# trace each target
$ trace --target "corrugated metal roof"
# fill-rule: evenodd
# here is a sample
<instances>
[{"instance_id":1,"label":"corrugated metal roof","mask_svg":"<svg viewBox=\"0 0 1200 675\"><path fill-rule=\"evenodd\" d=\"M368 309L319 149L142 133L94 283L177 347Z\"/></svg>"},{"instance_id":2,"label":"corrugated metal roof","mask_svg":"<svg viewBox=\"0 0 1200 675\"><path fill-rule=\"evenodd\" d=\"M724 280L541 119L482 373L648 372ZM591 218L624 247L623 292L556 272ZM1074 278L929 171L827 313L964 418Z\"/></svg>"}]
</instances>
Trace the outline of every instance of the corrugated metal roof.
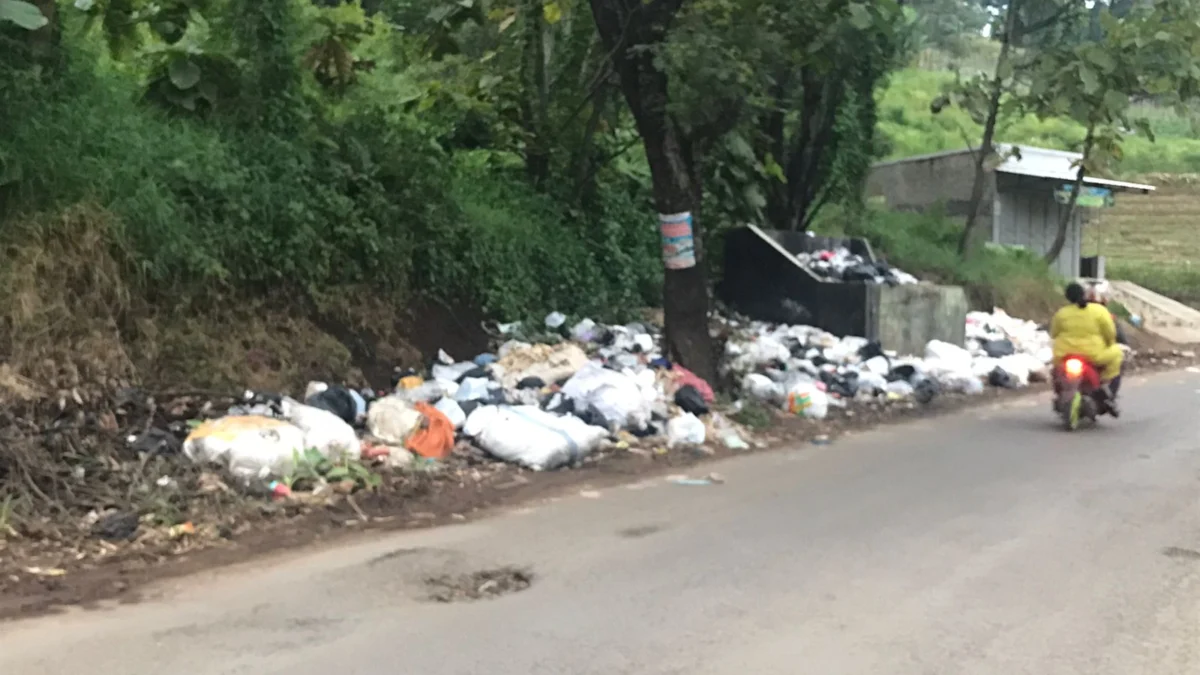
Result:
<instances>
[{"instance_id":1,"label":"corrugated metal roof","mask_svg":"<svg viewBox=\"0 0 1200 675\"><path fill-rule=\"evenodd\" d=\"M996 172L1071 182L1075 180L1077 173L1074 163L1082 159L1082 154L1020 145L999 144L997 148L1002 155L1006 155L1005 161L996 168ZM1154 186L1095 177L1085 176L1084 180L1085 184L1109 187L1115 189L1147 192L1155 190ZM1020 157L1010 156L1014 146L1018 149Z\"/></svg>"}]
</instances>

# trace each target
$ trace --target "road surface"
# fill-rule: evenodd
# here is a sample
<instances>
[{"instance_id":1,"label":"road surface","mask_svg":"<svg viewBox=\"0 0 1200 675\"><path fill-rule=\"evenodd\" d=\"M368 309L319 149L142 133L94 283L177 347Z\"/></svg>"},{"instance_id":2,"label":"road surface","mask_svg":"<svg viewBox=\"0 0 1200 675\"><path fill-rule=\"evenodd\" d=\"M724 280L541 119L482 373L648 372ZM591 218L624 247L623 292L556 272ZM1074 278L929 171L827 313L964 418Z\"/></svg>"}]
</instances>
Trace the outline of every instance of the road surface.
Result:
<instances>
[{"instance_id":1,"label":"road surface","mask_svg":"<svg viewBox=\"0 0 1200 675\"><path fill-rule=\"evenodd\" d=\"M565 498L459 527L393 535L171 582L145 603L0 626L0 673L7 675L275 675L514 675L651 674L724 675L937 675L1200 674L1200 373L1161 374L1129 385L1123 420L1069 436L1053 428L1044 396L866 433L834 443L742 458L704 468L724 474L724 485L680 486L662 479ZM442 605L424 602L423 582L429 575L505 565L529 565L538 577L529 590L483 602Z\"/></svg>"}]
</instances>

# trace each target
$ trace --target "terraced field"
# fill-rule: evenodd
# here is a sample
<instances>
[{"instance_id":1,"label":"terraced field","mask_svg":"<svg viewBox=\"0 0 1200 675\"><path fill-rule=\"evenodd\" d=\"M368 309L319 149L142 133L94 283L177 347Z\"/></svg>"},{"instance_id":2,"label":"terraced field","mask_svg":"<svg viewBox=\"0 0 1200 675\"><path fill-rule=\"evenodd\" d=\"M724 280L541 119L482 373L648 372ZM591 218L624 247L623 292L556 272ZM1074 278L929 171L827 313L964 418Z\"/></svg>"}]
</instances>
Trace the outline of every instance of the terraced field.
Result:
<instances>
[{"instance_id":1,"label":"terraced field","mask_svg":"<svg viewBox=\"0 0 1200 675\"><path fill-rule=\"evenodd\" d=\"M1100 214L1099 219L1085 230L1084 255L1102 254L1108 259L1108 276L1131 281L1194 306L1200 306L1200 175L1160 175L1144 176L1132 179L1154 185L1159 189L1148 195L1120 194L1115 207Z\"/></svg>"}]
</instances>

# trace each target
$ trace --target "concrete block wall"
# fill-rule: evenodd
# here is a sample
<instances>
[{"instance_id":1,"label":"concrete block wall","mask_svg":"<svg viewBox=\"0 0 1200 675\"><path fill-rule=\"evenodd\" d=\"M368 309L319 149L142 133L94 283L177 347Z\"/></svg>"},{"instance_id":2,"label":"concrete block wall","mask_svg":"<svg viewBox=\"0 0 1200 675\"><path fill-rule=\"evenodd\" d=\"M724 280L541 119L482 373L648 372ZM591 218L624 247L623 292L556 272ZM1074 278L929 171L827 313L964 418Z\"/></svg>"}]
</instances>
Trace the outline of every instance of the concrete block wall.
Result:
<instances>
[{"instance_id":1,"label":"concrete block wall","mask_svg":"<svg viewBox=\"0 0 1200 675\"><path fill-rule=\"evenodd\" d=\"M878 164L871 170L866 187L867 197L882 197L890 209L922 212L940 203L944 205L947 215L958 217L966 217L974 179L974 158L969 152L954 154L945 154ZM985 185L985 195L979 211L990 222L991 205L994 192L994 183L989 180Z\"/></svg>"}]
</instances>

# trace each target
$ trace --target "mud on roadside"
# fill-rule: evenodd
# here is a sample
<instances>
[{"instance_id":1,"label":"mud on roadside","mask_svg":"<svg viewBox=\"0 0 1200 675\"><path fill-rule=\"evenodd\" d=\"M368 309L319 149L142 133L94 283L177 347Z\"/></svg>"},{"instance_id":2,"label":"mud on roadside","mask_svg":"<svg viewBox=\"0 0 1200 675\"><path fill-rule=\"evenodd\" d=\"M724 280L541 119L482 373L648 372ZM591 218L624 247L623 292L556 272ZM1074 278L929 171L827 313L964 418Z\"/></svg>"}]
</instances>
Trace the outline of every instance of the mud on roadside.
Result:
<instances>
[{"instance_id":1,"label":"mud on roadside","mask_svg":"<svg viewBox=\"0 0 1200 675\"><path fill-rule=\"evenodd\" d=\"M378 491L357 494L328 506L228 499L218 491L193 497L205 501L196 507L220 509L223 517L205 526L206 535L163 536L161 527L130 541L112 542L92 537L64 546L62 539L0 538L0 621L50 613L68 606L95 607L104 602L136 603L142 599L146 584L324 542L336 542L363 532L426 528L476 519L503 508L561 495L582 488L600 488L671 472L723 458L799 445L892 423L937 416L1018 397L1044 393L1045 385L1019 390L989 389L977 396L943 396L924 406L909 403L858 405L852 410L831 410L829 417L819 422L783 416L759 436L759 446L746 451L716 447L651 452L610 449L592 455L574 468L538 473L483 459L476 453L457 453L440 468L392 475ZM1152 372L1190 365L1196 359L1175 353L1145 353L1130 363L1130 372ZM195 470L189 479L201 479Z\"/></svg>"}]
</instances>

